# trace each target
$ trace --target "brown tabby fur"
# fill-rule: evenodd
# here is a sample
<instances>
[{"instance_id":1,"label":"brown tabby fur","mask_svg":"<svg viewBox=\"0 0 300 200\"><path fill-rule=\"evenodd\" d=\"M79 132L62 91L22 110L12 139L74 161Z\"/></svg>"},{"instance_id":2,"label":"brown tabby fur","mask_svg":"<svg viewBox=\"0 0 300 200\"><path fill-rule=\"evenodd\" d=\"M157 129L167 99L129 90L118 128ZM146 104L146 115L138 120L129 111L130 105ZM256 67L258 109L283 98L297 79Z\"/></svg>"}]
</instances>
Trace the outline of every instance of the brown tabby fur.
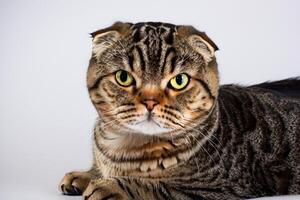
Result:
<instances>
[{"instance_id":1,"label":"brown tabby fur","mask_svg":"<svg viewBox=\"0 0 300 200\"><path fill-rule=\"evenodd\" d=\"M242 199L283 194L300 194L300 82L298 78L248 87L243 87L235 85L219 86L218 70L214 53L218 48L206 34L188 26L175 26L170 24L153 22L133 24L118 22L112 26L92 33L93 41L93 51L87 74L87 83L91 99L99 115L94 132L94 143L93 148L94 160L92 168L85 172L73 172L66 174L60 185L62 192L68 195L83 195L87 200L125 199ZM158 102L151 112L151 117L158 121L160 125L170 131L151 135L129 128L127 124L133 124L149 114L143 102L147 100ZM185 89L178 91L168 87L169 80L180 73L187 73L190 77L190 82ZM115 74L119 70L125 70L131 73L135 81L134 86L122 87L116 83Z\"/></svg>"}]
</instances>

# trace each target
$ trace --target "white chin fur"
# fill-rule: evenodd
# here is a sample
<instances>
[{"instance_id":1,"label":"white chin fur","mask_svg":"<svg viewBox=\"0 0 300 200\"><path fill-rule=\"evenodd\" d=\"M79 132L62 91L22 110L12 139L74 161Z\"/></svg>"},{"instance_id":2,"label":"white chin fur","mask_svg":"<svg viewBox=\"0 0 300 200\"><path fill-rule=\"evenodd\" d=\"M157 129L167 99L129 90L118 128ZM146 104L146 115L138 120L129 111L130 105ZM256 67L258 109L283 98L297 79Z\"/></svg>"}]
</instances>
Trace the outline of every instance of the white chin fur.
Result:
<instances>
[{"instance_id":1,"label":"white chin fur","mask_svg":"<svg viewBox=\"0 0 300 200\"><path fill-rule=\"evenodd\" d=\"M161 127L155 122L152 120L146 120L141 122L140 122L136 124L127 124L126 126L131 129L137 132L142 133L148 135L155 135L163 133L172 131L172 129L165 128Z\"/></svg>"}]
</instances>

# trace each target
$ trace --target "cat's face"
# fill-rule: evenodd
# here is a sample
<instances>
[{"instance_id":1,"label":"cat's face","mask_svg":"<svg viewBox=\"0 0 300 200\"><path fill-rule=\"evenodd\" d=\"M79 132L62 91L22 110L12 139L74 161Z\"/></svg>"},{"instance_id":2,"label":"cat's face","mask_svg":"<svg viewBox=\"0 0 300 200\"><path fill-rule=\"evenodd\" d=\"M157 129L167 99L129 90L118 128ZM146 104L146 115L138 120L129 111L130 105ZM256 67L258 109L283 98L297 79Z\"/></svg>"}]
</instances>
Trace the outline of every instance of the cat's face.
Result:
<instances>
[{"instance_id":1,"label":"cat's face","mask_svg":"<svg viewBox=\"0 0 300 200\"><path fill-rule=\"evenodd\" d=\"M203 33L197 31L191 27L157 23L141 23L137 24L117 23L110 27L93 33L93 51L88 72L87 81L91 99L103 121L108 124L116 124L125 130L143 134L154 135L181 130L185 128L190 128L204 120L214 105L218 89L218 79L217 66L214 54L218 47Z\"/></svg>"}]
</instances>

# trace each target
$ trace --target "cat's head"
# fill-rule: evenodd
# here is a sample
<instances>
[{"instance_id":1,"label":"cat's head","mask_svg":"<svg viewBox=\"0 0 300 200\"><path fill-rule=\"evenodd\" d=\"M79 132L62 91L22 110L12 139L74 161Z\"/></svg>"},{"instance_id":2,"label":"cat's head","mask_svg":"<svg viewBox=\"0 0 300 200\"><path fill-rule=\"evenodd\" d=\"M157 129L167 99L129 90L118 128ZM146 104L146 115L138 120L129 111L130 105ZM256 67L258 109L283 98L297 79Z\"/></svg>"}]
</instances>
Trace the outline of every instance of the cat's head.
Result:
<instances>
[{"instance_id":1,"label":"cat's head","mask_svg":"<svg viewBox=\"0 0 300 200\"><path fill-rule=\"evenodd\" d=\"M103 121L107 123L116 124L125 129L134 132L143 134L154 135L181 130L185 128L192 127L202 122L214 107L216 98L218 94L218 76L217 65L214 53L218 48L204 32L200 32L190 26L179 26L163 23L140 23L134 24L117 22L110 27L92 33L93 43L92 55L87 75L87 83L91 99Z\"/></svg>"}]
</instances>

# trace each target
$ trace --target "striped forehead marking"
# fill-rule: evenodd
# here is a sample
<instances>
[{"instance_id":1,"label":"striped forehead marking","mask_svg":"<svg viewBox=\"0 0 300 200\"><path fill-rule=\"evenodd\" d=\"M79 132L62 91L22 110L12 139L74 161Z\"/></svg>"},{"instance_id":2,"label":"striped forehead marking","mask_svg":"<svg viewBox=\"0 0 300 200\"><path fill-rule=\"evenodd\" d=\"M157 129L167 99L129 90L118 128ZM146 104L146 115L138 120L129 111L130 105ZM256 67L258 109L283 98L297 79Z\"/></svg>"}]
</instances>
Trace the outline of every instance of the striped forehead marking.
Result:
<instances>
[{"instance_id":1,"label":"striped forehead marking","mask_svg":"<svg viewBox=\"0 0 300 200\"><path fill-rule=\"evenodd\" d=\"M175 53L174 49L172 46L174 39L174 35L177 31L177 26L171 24L163 23L159 23L150 22L146 23L138 23L131 26L134 46L133 48L137 51L140 59L141 70L147 72L151 71L154 72L164 72L164 66L166 63L166 59L170 53Z\"/></svg>"}]
</instances>

